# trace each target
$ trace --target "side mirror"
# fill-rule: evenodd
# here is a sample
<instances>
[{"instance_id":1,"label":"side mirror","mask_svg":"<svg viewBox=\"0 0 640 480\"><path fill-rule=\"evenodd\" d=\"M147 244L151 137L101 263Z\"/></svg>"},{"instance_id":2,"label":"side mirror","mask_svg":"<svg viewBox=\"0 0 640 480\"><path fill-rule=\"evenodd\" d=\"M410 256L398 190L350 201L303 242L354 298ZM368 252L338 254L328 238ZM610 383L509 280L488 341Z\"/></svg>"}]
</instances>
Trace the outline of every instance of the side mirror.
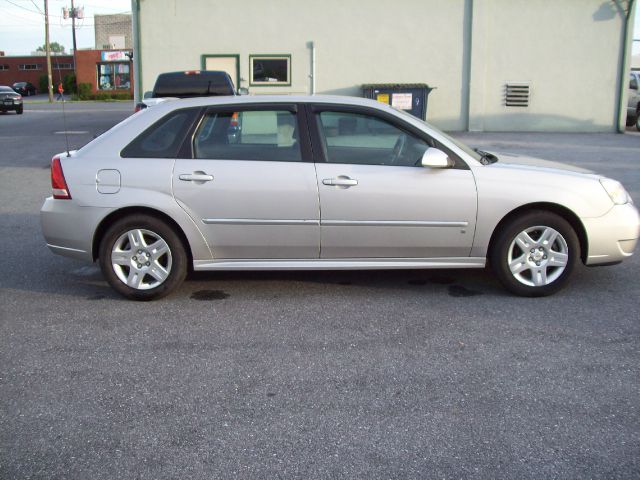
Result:
<instances>
[{"instance_id":1,"label":"side mirror","mask_svg":"<svg viewBox=\"0 0 640 480\"><path fill-rule=\"evenodd\" d=\"M248 88L244 87L241 87L237 89L237 94L240 95L249 95L249 91Z\"/></svg>"},{"instance_id":2,"label":"side mirror","mask_svg":"<svg viewBox=\"0 0 640 480\"><path fill-rule=\"evenodd\" d=\"M427 149L424 153L421 160L421 164L423 167L434 168L448 168L453 167L454 163L448 156L446 153L436 148L431 147Z\"/></svg>"},{"instance_id":3,"label":"side mirror","mask_svg":"<svg viewBox=\"0 0 640 480\"><path fill-rule=\"evenodd\" d=\"M152 98L153 93L150 91L148 91L144 93L143 98L143 99L147 99Z\"/></svg>"}]
</instances>

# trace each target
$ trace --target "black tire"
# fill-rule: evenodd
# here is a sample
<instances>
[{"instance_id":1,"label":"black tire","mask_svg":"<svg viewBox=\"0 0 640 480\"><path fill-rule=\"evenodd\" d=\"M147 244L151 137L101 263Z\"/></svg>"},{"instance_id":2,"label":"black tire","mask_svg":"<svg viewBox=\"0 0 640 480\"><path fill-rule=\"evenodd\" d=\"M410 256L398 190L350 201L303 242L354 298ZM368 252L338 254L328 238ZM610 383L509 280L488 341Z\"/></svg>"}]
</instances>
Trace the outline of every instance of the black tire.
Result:
<instances>
[{"instance_id":1,"label":"black tire","mask_svg":"<svg viewBox=\"0 0 640 480\"><path fill-rule=\"evenodd\" d=\"M637 113L635 125L637 130L640 131L640 111L637 112Z\"/></svg>"},{"instance_id":2,"label":"black tire","mask_svg":"<svg viewBox=\"0 0 640 480\"><path fill-rule=\"evenodd\" d=\"M637 120L637 117L631 117L628 115L627 114L626 121L626 126L629 127L635 125Z\"/></svg>"},{"instance_id":3,"label":"black tire","mask_svg":"<svg viewBox=\"0 0 640 480\"><path fill-rule=\"evenodd\" d=\"M529 297L551 296L565 286L580 257L580 244L575 231L565 219L554 213L537 210L525 213L513 219L498 232L489 250L489 262L495 274L506 289L517 295ZM553 241L544 243L543 232ZM533 242L520 243L520 239L528 239ZM510 263L513 263L514 273L510 267Z\"/></svg>"},{"instance_id":4,"label":"black tire","mask_svg":"<svg viewBox=\"0 0 640 480\"><path fill-rule=\"evenodd\" d=\"M163 221L152 216L139 214L126 217L115 222L108 228L101 241L99 248L99 261L103 274L110 285L119 293L127 298L140 301L146 301L158 299L171 293L182 283L186 275L188 260L184 245L176 232ZM167 247L167 252L156 258L154 248L148 248L155 244ZM137 247L129 240L128 232L137 232L137 238L143 238ZM134 287L126 284L129 279ZM158 277L167 274L161 281Z\"/></svg>"},{"instance_id":5,"label":"black tire","mask_svg":"<svg viewBox=\"0 0 640 480\"><path fill-rule=\"evenodd\" d=\"M20 107L16 109L16 113L20 115L23 114L23 107Z\"/></svg>"}]
</instances>

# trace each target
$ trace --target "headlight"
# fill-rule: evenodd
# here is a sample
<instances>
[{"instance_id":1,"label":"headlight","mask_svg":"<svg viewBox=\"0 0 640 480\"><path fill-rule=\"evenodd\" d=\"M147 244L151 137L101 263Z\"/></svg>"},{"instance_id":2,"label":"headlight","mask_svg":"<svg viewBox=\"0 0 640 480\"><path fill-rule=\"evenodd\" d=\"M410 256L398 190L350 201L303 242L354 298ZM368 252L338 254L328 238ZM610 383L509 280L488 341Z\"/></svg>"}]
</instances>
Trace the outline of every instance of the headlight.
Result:
<instances>
[{"instance_id":1,"label":"headlight","mask_svg":"<svg viewBox=\"0 0 640 480\"><path fill-rule=\"evenodd\" d=\"M615 180L607 178L601 178L600 182L607 193L610 197L614 204L620 205L628 203L632 203L631 198L621 183Z\"/></svg>"}]
</instances>

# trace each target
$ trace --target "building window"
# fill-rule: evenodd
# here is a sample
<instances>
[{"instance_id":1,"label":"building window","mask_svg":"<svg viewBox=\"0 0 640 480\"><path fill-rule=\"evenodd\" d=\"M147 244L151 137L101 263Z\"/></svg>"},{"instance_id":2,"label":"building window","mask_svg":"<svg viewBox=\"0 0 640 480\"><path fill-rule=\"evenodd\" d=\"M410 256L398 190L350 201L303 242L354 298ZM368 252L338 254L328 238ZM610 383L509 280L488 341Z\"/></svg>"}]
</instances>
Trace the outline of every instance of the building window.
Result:
<instances>
[{"instance_id":1,"label":"building window","mask_svg":"<svg viewBox=\"0 0 640 480\"><path fill-rule=\"evenodd\" d=\"M53 69L73 69L73 65L70 63L54 63L52 66Z\"/></svg>"},{"instance_id":2,"label":"building window","mask_svg":"<svg viewBox=\"0 0 640 480\"><path fill-rule=\"evenodd\" d=\"M0 71L5 70L9 70L9 65L5 64L0 64Z\"/></svg>"},{"instance_id":3,"label":"building window","mask_svg":"<svg viewBox=\"0 0 640 480\"><path fill-rule=\"evenodd\" d=\"M42 70L42 65L40 64L20 64L19 66L19 70Z\"/></svg>"},{"instance_id":4,"label":"building window","mask_svg":"<svg viewBox=\"0 0 640 480\"><path fill-rule=\"evenodd\" d=\"M97 65L98 81L98 90L105 90L130 89L130 67L129 63L101 63Z\"/></svg>"},{"instance_id":5,"label":"building window","mask_svg":"<svg viewBox=\"0 0 640 480\"><path fill-rule=\"evenodd\" d=\"M291 55L250 55L250 86L291 86Z\"/></svg>"}]
</instances>

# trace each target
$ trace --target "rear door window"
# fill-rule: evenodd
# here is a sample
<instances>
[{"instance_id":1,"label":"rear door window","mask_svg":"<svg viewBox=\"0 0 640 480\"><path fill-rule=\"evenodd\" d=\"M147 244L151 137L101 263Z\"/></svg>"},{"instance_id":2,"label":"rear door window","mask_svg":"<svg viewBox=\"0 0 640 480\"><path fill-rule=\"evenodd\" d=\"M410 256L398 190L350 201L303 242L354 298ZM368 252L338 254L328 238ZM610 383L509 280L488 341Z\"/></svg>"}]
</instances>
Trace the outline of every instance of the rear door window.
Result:
<instances>
[{"instance_id":1,"label":"rear door window","mask_svg":"<svg viewBox=\"0 0 640 480\"><path fill-rule=\"evenodd\" d=\"M280 110L269 110L223 111L218 110L207 112L194 135L193 146L194 158L225 160L282 161L297 162L302 160L297 121L295 112Z\"/></svg>"}]
</instances>

